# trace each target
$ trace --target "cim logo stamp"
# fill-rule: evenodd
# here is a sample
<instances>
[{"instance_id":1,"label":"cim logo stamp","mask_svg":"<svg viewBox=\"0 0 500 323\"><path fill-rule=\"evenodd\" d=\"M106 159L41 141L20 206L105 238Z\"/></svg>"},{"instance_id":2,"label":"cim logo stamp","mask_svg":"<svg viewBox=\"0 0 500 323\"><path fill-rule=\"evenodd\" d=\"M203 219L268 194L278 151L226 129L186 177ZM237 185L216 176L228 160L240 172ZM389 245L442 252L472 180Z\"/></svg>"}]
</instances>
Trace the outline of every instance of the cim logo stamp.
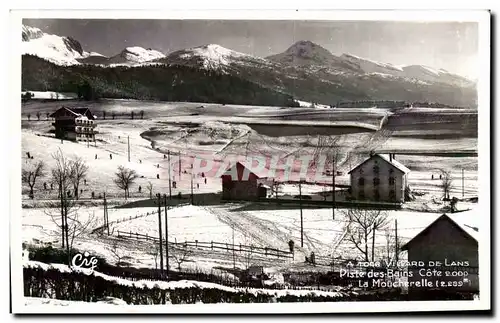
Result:
<instances>
[{"instance_id":1,"label":"cim logo stamp","mask_svg":"<svg viewBox=\"0 0 500 323\"><path fill-rule=\"evenodd\" d=\"M89 258L87 258L91 255L87 252L86 251L83 255L80 253L76 254L72 259L72 267L75 268L88 269L88 275L92 274L95 269L97 266L98 260L97 258L93 256Z\"/></svg>"}]
</instances>

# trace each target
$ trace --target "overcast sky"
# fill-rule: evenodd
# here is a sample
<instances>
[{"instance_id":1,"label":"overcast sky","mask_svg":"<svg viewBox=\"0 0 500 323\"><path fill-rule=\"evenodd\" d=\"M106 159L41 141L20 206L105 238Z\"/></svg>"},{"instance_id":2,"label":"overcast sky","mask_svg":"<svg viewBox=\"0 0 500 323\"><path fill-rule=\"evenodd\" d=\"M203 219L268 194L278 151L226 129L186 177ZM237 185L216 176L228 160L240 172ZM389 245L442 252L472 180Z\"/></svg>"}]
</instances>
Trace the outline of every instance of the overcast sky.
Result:
<instances>
[{"instance_id":1,"label":"overcast sky","mask_svg":"<svg viewBox=\"0 0 500 323\"><path fill-rule=\"evenodd\" d=\"M65 36L71 36L80 42L86 51L94 51L107 56L116 55L127 46L137 46L156 49L165 53L180 49L212 43L238 51L261 57L282 52L299 40L309 40L322 46L337 55L347 53L378 61L400 65L420 64L443 69L472 78L477 78L478 27L476 23L425 23L350 21L254 21L188 20L123 20L55 19L24 19L23 24L40 28L45 32Z\"/></svg>"}]
</instances>

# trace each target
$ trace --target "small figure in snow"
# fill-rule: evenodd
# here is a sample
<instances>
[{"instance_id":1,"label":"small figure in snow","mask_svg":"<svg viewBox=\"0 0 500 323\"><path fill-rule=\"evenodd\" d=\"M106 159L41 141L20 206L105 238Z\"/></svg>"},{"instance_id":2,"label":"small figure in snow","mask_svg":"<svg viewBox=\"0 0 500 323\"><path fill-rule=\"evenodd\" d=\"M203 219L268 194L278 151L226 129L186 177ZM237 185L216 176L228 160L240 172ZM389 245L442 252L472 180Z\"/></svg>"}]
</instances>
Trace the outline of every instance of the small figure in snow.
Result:
<instances>
[{"instance_id":1,"label":"small figure in snow","mask_svg":"<svg viewBox=\"0 0 500 323\"><path fill-rule=\"evenodd\" d=\"M47 190L47 183L45 182L43 183L44 187L44 190Z\"/></svg>"},{"instance_id":2,"label":"small figure in snow","mask_svg":"<svg viewBox=\"0 0 500 323\"><path fill-rule=\"evenodd\" d=\"M142 160L140 160L139 161L142 165Z\"/></svg>"},{"instance_id":3,"label":"small figure in snow","mask_svg":"<svg viewBox=\"0 0 500 323\"><path fill-rule=\"evenodd\" d=\"M199 183L197 183L197 189L199 189Z\"/></svg>"},{"instance_id":4,"label":"small figure in snow","mask_svg":"<svg viewBox=\"0 0 500 323\"><path fill-rule=\"evenodd\" d=\"M207 178L204 178L204 183L207 184Z\"/></svg>"},{"instance_id":5,"label":"small figure in snow","mask_svg":"<svg viewBox=\"0 0 500 323\"><path fill-rule=\"evenodd\" d=\"M204 172L202 172L201 175L202 178L206 177L205 176Z\"/></svg>"},{"instance_id":6,"label":"small figure in snow","mask_svg":"<svg viewBox=\"0 0 500 323\"><path fill-rule=\"evenodd\" d=\"M157 164L157 168L159 168L159 164Z\"/></svg>"},{"instance_id":7,"label":"small figure in snow","mask_svg":"<svg viewBox=\"0 0 500 323\"><path fill-rule=\"evenodd\" d=\"M173 181L172 185L175 190L176 187L176 181Z\"/></svg>"},{"instance_id":8,"label":"small figure in snow","mask_svg":"<svg viewBox=\"0 0 500 323\"><path fill-rule=\"evenodd\" d=\"M97 153L95 156L95 159L97 159Z\"/></svg>"},{"instance_id":9,"label":"small figure in snow","mask_svg":"<svg viewBox=\"0 0 500 323\"><path fill-rule=\"evenodd\" d=\"M157 174L157 179L159 179L159 174Z\"/></svg>"},{"instance_id":10,"label":"small figure in snow","mask_svg":"<svg viewBox=\"0 0 500 323\"><path fill-rule=\"evenodd\" d=\"M83 193L83 189L80 189L80 197Z\"/></svg>"},{"instance_id":11,"label":"small figure in snow","mask_svg":"<svg viewBox=\"0 0 500 323\"><path fill-rule=\"evenodd\" d=\"M140 185L138 188L138 192L141 193L142 189L142 188Z\"/></svg>"},{"instance_id":12,"label":"small figure in snow","mask_svg":"<svg viewBox=\"0 0 500 323\"><path fill-rule=\"evenodd\" d=\"M440 179L442 179L442 175L440 173L439 178Z\"/></svg>"},{"instance_id":13,"label":"small figure in snow","mask_svg":"<svg viewBox=\"0 0 500 323\"><path fill-rule=\"evenodd\" d=\"M94 199L95 197L95 193L93 192L91 192L91 198Z\"/></svg>"},{"instance_id":14,"label":"small figure in snow","mask_svg":"<svg viewBox=\"0 0 500 323\"><path fill-rule=\"evenodd\" d=\"M431 178L433 181L434 179L434 175L432 173Z\"/></svg>"},{"instance_id":15,"label":"small figure in snow","mask_svg":"<svg viewBox=\"0 0 500 323\"><path fill-rule=\"evenodd\" d=\"M51 183L50 186L50 190L54 189L53 188L53 183Z\"/></svg>"},{"instance_id":16,"label":"small figure in snow","mask_svg":"<svg viewBox=\"0 0 500 323\"><path fill-rule=\"evenodd\" d=\"M164 153L164 159L166 159L166 155Z\"/></svg>"},{"instance_id":17,"label":"small figure in snow","mask_svg":"<svg viewBox=\"0 0 500 323\"><path fill-rule=\"evenodd\" d=\"M84 181L84 185L87 185L87 182L85 178Z\"/></svg>"},{"instance_id":18,"label":"small figure in snow","mask_svg":"<svg viewBox=\"0 0 500 323\"><path fill-rule=\"evenodd\" d=\"M112 154L109 155L111 160L112 160Z\"/></svg>"}]
</instances>

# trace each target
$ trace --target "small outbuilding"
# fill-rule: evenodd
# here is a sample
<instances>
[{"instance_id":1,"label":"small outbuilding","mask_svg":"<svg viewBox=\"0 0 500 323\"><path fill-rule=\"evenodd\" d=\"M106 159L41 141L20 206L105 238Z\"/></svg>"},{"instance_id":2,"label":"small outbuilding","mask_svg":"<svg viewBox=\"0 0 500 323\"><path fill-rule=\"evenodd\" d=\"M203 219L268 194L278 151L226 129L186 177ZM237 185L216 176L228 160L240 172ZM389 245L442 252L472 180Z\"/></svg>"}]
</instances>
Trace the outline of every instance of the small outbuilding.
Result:
<instances>
[{"instance_id":1,"label":"small outbuilding","mask_svg":"<svg viewBox=\"0 0 500 323\"><path fill-rule=\"evenodd\" d=\"M256 200L262 197L266 197L267 193L266 183L267 181L268 170L264 169L257 169L256 167L252 167L250 163L239 161L227 169L221 177L222 181L222 200Z\"/></svg>"},{"instance_id":2,"label":"small outbuilding","mask_svg":"<svg viewBox=\"0 0 500 323\"><path fill-rule=\"evenodd\" d=\"M426 295L430 295L432 291L475 293L479 292L478 239L479 231L477 227L467 225L463 223L463 219L459 221L447 215L443 214L430 224L403 246L401 250L407 251L409 264L414 263L418 266L409 266L408 270L411 275L407 280L411 283L408 289L409 296L418 299L425 299ZM416 282L422 282L423 278L434 284L430 286L416 286Z\"/></svg>"}]
</instances>

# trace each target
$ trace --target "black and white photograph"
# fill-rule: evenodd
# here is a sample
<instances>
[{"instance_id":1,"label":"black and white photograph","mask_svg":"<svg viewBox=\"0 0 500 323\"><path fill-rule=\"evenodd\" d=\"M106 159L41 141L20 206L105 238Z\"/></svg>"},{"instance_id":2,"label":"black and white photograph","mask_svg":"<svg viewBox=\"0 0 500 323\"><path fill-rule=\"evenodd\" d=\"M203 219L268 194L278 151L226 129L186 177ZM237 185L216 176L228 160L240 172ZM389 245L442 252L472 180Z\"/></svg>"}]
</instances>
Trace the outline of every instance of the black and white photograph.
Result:
<instances>
[{"instance_id":1,"label":"black and white photograph","mask_svg":"<svg viewBox=\"0 0 500 323\"><path fill-rule=\"evenodd\" d=\"M13 312L18 313L312 313L487 310L490 305L490 78L490 16L488 11L437 12L379 11L284 12L265 18L251 12L235 14L229 10L195 15L168 13L109 14L108 18L69 10L63 15L19 10L12 20L12 65L20 65L9 86L16 115L18 154L10 155L19 168L11 173L11 268Z\"/></svg>"}]
</instances>

